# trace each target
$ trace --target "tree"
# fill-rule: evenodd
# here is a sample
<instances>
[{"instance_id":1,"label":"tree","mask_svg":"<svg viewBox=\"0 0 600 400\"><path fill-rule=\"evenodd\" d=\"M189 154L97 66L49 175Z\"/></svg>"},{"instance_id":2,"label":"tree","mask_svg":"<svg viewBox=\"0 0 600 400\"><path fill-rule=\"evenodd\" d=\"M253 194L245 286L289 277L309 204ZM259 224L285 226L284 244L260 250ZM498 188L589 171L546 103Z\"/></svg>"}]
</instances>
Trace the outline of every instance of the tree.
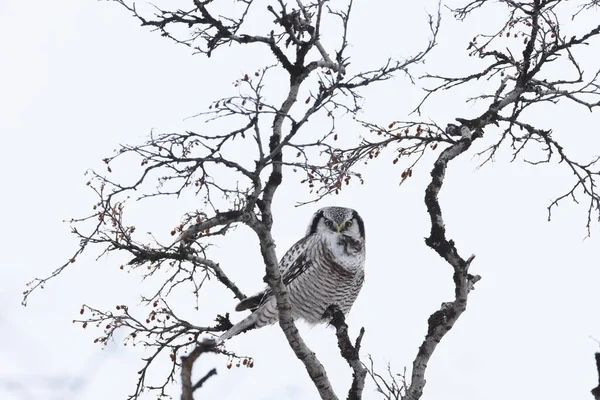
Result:
<instances>
[{"instance_id":1,"label":"tree","mask_svg":"<svg viewBox=\"0 0 600 400\"><path fill-rule=\"evenodd\" d=\"M191 399L194 391L215 372L214 368L196 383L190 378L193 363L203 352L218 352L251 367L254 360L202 342L208 333L224 331L231 323L227 315L218 315L214 325L199 326L184 319L168 301L169 293L186 285L197 297L206 280L213 277L239 300L246 295L229 277L229 272L211 257L210 245L213 238L230 234L234 227L245 225L257 235L268 282L277 297L282 329L292 349L302 362L322 398L336 398L324 368L300 336L289 314L289 302L278 272L273 238L273 203L285 177L295 172L302 174L314 201L341 192L345 186L363 181L360 167L387 151L394 154L392 163L405 167L399 178L404 183L429 157L434 157L431 179L425 190L425 202L432 226L426 244L452 266L456 297L429 316L427 332L414 361L410 377L391 375L392 382L360 362L359 353L363 330L353 344L342 316L333 319L342 354L353 370L354 378L348 396L360 399L367 372L386 398L419 399L423 392L428 362L440 342L466 309L468 295L480 277L468 271L475 256L463 257L446 232L439 196L450 160L470 152L474 143L486 143L478 153L486 164L507 147L515 160L534 149L542 158L524 160L534 165L559 161L573 173L573 185L548 205L548 216L563 199L585 198L587 206L587 229L589 234L600 209L596 189L597 159L581 161L573 157L543 122L532 119L532 110L545 105L569 102L594 110L598 105L598 69L589 75L577 60L578 48L595 42L600 26L576 26L576 31L564 33L564 19L592 14L595 1L575 7L562 1L499 2L507 19L499 30L475 35L467 50L475 60L475 71L454 78L443 73L424 74L426 95L416 109L417 118L384 123L360 120L366 138L342 138L336 123L360 112L362 90L404 72L412 80L411 69L428 57L438 38L442 9L429 18L430 37L421 51L403 61L383 60L368 70L353 70L348 54L352 1L343 7L322 2L311 4L273 4L267 7L250 1L237 4L234 13L209 2L192 1L183 9L144 11L125 1L116 1L145 25L171 39L215 59L225 46L251 46L272 53L272 64L243 74L235 83L239 93L222 97L197 117L212 123L207 131L153 135L143 144L122 146L116 154L104 160L109 173L93 173L88 185L99 197L92 215L73 220L73 232L82 242L76 253L49 277L32 281L25 297L24 304L31 292L62 272L93 244L101 245L105 252L119 251L131 254L131 260L122 269L140 269L148 279L167 273L157 291L143 300L150 309L147 319L127 305L118 305L116 312L83 306L81 325L95 323L105 328L97 342L107 343L117 331L126 331L126 339L154 350L146 361L132 398L137 398L145 389L156 390L162 397L181 367L182 398ZM172 232L174 243L146 243L123 215L130 206L126 198L136 192L140 198L196 195L203 207L187 213ZM450 89L467 85L486 79L483 94L472 98L478 101L478 114L454 117L458 124L444 125L425 109L426 102ZM147 384L145 373L159 355L166 353L172 358L172 368L163 385ZM138 162L142 169L132 184L112 177L112 168L120 162L128 168ZM490 5L483 1L475 1L451 11L462 20ZM272 26L259 34L246 27L257 12L272 20ZM554 77L554 65L572 70L573 78L563 72ZM303 102L298 96L303 92L311 93ZM340 38L337 48L329 43ZM281 91L281 81L290 86Z\"/></svg>"}]
</instances>

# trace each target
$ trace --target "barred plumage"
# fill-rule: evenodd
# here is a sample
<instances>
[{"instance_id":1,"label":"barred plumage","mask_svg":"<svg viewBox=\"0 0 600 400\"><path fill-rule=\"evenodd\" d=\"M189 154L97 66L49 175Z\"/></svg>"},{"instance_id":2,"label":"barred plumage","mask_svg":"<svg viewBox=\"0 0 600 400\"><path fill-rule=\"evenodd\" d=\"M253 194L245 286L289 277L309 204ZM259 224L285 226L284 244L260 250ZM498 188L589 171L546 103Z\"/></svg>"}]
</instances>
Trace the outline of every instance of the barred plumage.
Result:
<instances>
[{"instance_id":1,"label":"barred plumage","mask_svg":"<svg viewBox=\"0 0 600 400\"><path fill-rule=\"evenodd\" d=\"M301 319L314 324L327 321L324 314L328 306L335 305L346 315L353 304L362 286L364 278L365 244L365 232L363 220L355 210L341 207L327 207L319 210L314 214L305 236L289 249L280 262L279 267L283 282L289 293L293 319ZM269 288L240 302L235 311L250 309L253 313L235 325L218 339L219 343L247 330L275 323L278 319L276 300Z\"/></svg>"}]
</instances>

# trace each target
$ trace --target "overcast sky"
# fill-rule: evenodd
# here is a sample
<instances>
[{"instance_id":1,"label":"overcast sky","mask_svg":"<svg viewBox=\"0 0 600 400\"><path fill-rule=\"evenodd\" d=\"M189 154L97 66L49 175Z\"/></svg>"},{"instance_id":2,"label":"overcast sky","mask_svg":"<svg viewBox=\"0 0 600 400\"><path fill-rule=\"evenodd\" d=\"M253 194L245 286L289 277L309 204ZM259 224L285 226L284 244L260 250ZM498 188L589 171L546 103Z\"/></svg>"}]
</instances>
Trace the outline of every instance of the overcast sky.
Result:
<instances>
[{"instance_id":1,"label":"overcast sky","mask_svg":"<svg viewBox=\"0 0 600 400\"><path fill-rule=\"evenodd\" d=\"M273 63L266 51L250 59L250 49L238 54L236 46L209 60L148 31L116 4L89 0L30 1L0 0L0 118L2 198L0 233L3 251L0 272L0 396L2 400L43 399L119 399L133 391L144 353L116 342L103 349L92 341L101 332L71 324L83 303L108 310L118 304L138 305L140 294L148 291L137 274L118 271L126 255L113 255L95 260L101 249L90 252L31 298L26 309L20 303L26 281L46 275L69 258L79 244L63 220L89 213L95 199L85 185L87 168L104 168L101 161L121 143L140 143L149 133L198 128L202 122L186 118L206 109L213 99L233 93L231 83L248 71ZM571 176L564 165L533 167L521 162L509 163L509 153L479 170L475 147L452 164L440 197L449 234L463 256L476 255L471 272L483 276L470 296L468 310L444 339L429 364L424 399L466 400L518 398L587 399L598 380L592 356L599 346L591 337L600 338L598 253L600 237L596 224L591 238L585 239L585 204L562 203L548 223L546 206L569 187ZM290 175L277 198L274 232L279 256L303 235L312 213L321 205L338 204L356 208L366 221L367 243L366 283L348 319L353 338L364 325L363 360L371 353L381 372L389 361L397 373L410 366L426 330L428 316L453 297L452 269L423 243L430 226L423 200L432 160L424 160L406 183L399 187L401 167L392 168L391 155L365 169L366 185L353 187L318 204L295 208L295 202L309 198L297 179ZM313 399L318 395L300 362L296 360L277 325L245 334L231 340L228 348L255 358L255 368L225 369L227 359L206 355L195 365L198 374L216 366L219 373L202 388L201 398L238 399ZM351 53L354 67L373 66L390 56L403 57L413 53L426 43L426 11L435 11L435 2L390 6L385 0L355 4ZM599 152L598 115L561 104L540 109L537 120L541 127L553 129L568 151L586 161ZM247 295L262 288L264 271L254 234L241 227L214 249L213 256ZM469 38L494 24L494 9L462 24L452 21L446 12L439 45L424 69L455 74L475 68L465 51ZM406 117L420 98L418 87L401 77L368 90L362 118L383 124ZM166 238L183 213L199 207L192 199L131 203L130 210L139 232L154 231ZM306 342L324 363L336 391L344 398L352 373L339 355L333 330L320 326L312 328L299 324ZM216 285L202 294L199 312L183 293L172 301L177 313L200 325L209 324L216 313L234 309L235 301ZM431 103L425 116L444 126L455 117L475 117L480 109L464 100L481 92L475 85L471 92L459 91ZM582 55L589 71L599 67L598 50ZM153 384L161 383L168 359L150 373ZM597 13L564 28L586 27L599 18ZM380 399L369 381L364 399ZM364 134L348 121L346 135Z\"/></svg>"}]
</instances>

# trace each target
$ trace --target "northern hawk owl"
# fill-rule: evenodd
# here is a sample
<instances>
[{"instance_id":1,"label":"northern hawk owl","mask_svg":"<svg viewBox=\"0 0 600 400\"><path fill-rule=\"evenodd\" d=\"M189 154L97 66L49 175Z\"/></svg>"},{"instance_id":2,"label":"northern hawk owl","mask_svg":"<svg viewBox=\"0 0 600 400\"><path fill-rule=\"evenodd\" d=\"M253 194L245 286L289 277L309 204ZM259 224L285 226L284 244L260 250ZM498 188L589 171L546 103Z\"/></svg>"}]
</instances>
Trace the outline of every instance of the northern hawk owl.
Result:
<instances>
[{"instance_id":1,"label":"northern hawk owl","mask_svg":"<svg viewBox=\"0 0 600 400\"><path fill-rule=\"evenodd\" d=\"M289 293L293 319L302 319L312 324L327 322L325 312L328 307L335 304L346 316L355 301L364 281L365 243L365 228L362 218L355 210L341 207L327 207L319 210L314 214L305 236L293 245L282 258L279 264L279 268L283 283ZM278 321L276 299L269 287L262 291L241 301L236 307L236 311L251 310L252 314L235 325L218 338L219 343L247 330L272 324Z\"/></svg>"}]
</instances>

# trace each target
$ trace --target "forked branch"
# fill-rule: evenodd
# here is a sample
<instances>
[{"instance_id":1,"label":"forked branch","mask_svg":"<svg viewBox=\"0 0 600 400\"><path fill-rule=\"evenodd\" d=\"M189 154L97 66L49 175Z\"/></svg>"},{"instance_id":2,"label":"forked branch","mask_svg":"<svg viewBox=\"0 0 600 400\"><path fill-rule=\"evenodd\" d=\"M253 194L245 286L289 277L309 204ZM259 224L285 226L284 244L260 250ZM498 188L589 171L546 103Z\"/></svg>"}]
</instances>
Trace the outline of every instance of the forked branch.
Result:
<instances>
[{"instance_id":1,"label":"forked branch","mask_svg":"<svg viewBox=\"0 0 600 400\"><path fill-rule=\"evenodd\" d=\"M367 374L367 369L360 359L360 351L362 339L365 332L364 328L361 328L360 332L356 339L354 345L351 341L348 334L348 325L346 324L344 315L340 309L336 306L330 306L326 311L326 315L331 316L331 325L336 328L336 334L338 341L338 346L342 356L353 370L353 378L351 386L348 393L347 400L358 400L362 399L362 395L365 383L365 378Z\"/></svg>"},{"instance_id":2,"label":"forked branch","mask_svg":"<svg viewBox=\"0 0 600 400\"><path fill-rule=\"evenodd\" d=\"M181 368L182 390L181 400L194 400L193 394L198 389L212 376L217 374L217 370L213 368L194 384L192 381L192 372L193 366L196 361L203 353L210 352L214 352L214 343L210 342L206 343L198 343L194 349L190 354L181 357Z\"/></svg>"}]
</instances>

